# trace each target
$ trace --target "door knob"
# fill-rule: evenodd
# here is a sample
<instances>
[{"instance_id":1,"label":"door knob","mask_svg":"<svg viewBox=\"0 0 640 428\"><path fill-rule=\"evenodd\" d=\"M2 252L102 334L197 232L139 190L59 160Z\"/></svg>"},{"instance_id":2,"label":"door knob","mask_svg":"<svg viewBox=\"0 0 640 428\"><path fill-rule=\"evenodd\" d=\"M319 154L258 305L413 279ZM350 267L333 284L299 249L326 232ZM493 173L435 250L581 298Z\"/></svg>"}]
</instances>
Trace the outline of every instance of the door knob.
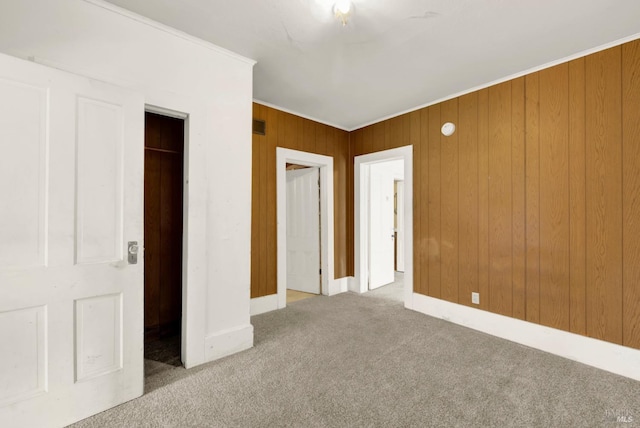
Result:
<instances>
[{"instance_id":1,"label":"door knob","mask_svg":"<svg viewBox=\"0 0 640 428\"><path fill-rule=\"evenodd\" d=\"M139 249L138 242L136 241L129 241L128 244L128 263L131 264L137 264L137 257Z\"/></svg>"}]
</instances>

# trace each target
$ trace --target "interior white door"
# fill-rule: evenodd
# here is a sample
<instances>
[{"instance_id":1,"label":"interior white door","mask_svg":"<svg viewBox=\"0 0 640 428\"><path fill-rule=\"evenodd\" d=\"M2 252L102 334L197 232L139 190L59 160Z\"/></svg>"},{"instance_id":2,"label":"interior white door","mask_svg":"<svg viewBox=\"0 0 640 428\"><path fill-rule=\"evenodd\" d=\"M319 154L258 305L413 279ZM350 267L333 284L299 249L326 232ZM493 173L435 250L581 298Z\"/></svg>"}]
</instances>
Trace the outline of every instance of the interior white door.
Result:
<instances>
[{"instance_id":1,"label":"interior white door","mask_svg":"<svg viewBox=\"0 0 640 428\"><path fill-rule=\"evenodd\" d=\"M320 294L320 207L319 180L319 168L315 167L286 171L287 205L286 224L287 236L287 288L309 293Z\"/></svg>"},{"instance_id":2,"label":"interior white door","mask_svg":"<svg viewBox=\"0 0 640 428\"><path fill-rule=\"evenodd\" d=\"M370 165L369 208L369 237L369 290L394 282L394 178L392 173L384 163Z\"/></svg>"},{"instance_id":3,"label":"interior white door","mask_svg":"<svg viewBox=\"0 0 640 428\"><path fill-rule=\"evenodd\" d=\"M116 87L0 54L0 240L0 427L63 426L141 395L143 391L143 254L138 254L138 265L127 262L127 241L137 241L140 249L143 244L143 160L144 104L141 96Z\"/></svg>"},{"instance_id":4,"label":"interior white door","mask_svg":"<svg viewBox=\"0 0 640 428\"><path fill-rule=\"evenodd\" d=\"M396 263L397 271L404 272L405 268L404 266L405 262L404 252L405 238L404 215L404 181L396 181L396 199L395 203L396 207L396 250Z\"/></svg>"}]
</instances>

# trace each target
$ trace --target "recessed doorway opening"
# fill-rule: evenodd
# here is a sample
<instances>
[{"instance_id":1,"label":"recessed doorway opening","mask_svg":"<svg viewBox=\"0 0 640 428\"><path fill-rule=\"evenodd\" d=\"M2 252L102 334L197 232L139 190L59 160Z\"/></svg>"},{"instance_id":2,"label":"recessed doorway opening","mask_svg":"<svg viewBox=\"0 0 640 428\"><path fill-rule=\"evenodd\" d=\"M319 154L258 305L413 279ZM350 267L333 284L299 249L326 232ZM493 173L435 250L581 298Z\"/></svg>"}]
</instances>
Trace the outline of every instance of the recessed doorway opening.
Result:
<instances>
[{"instance_id":1,"label":"recessed doorway opening","mask_svg":"<svg viewBox=\"0 0 640 428\"><path fill-rule=\"evenodd\" d=\"M291 265L298 263L290 253L292 241L288 231L289 223L289 210L293 209L289 196L288 188L291 183L290 178L299 173L307 178L299 181L300 185L314 188L305 193L308 200L303 206L316 209L312 215L314 222L319 218L319 229L299 221L295 226L307 231L303 234L309 238L315 238L315 242L305 238L311 249L318 253L313 260L305 253L305 249L301 246L301 257L310 274L316 266L320 266L315 277L319 277L319 282L314 278L309 284L314 287L313 294L331 295L336 293L334 275L334 227L333 204L333 157L277 147L276 152L277 214L277 308L281 309L287 306L287 291L289 287Z\"/></svg>"},{"instance_id":2,"label":"recessed doorway opening","mask_svg":"<svg viewBox=\"0 0 640 428\"><path fill-rule=\"evenodd\" d=\"M398 196L397 189L398 183L404 183L404 159L397 159L374 163L369 166L369 175L368 198L369 204L368 209L369 221L368 225L369 263L368 288L371 290L394 283L397 269L398 262L404 267L404 251L398 253L397 242L398 233L404 237L404 230L397 227L405 225L403 221L398 224L397 215L398 209L397 202Z\"/></svg>"},{"instance_id":3,"label":"recessed doorway opening","mask_svg":"<svg viewBox=\"0 0 640 428\"><path fill-rule=\"evenodd\" d=\"M350 290L360 294L388 284L398 284L402 289L404 306L411 309L413 297L413 193L412 146L407 146L355 157L354 167L355 215L354 221L355 241L355 279Z\"/></svg>"},{"instance_id":4,"label":"recessed doorway opening","mask_svg":"<svg viewBox=\"0 0 640 428\"><path fill-rule=\"evenodd\" d=\"M321 198L320 171L319 167L290 163L286 163L286 206L287 272L287 304L306 299L321 294L322 281L321 256Z\"/></svg>"},{"instance_id":5,"label":"recessed doorway opening","mask_svg":"<svg viewBox=\"0 0 640 428\"><path fill-rule=\"evenodd\" d=\"M167 366L182 366L182 322L183 256L185 125L185 119L146 111L145 116L144 219L144 344L145 372L149 374L161 370Z\"/></svg>"}]
</instances>

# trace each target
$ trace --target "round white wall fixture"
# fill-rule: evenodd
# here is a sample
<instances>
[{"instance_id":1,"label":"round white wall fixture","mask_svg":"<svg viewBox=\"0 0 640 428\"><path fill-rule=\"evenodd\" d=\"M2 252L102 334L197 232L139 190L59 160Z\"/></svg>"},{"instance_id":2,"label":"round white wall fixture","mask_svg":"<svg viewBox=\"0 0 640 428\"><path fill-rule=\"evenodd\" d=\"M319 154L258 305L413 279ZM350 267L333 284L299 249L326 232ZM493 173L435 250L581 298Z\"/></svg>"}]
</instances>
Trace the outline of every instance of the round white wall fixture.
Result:
<instances>
[{"instance_id":1,"label":"round white wall fixture","mask_svg":"<svg viewBox=\"0 0 640 428\"><path fill-rule=\"evenodd\" d=\"M448 137L452 135L455 131L456 127L455 124L451 123L452 122L447 122L442 126L441 131L443 135Z\"/></svg>"}]
</instances>

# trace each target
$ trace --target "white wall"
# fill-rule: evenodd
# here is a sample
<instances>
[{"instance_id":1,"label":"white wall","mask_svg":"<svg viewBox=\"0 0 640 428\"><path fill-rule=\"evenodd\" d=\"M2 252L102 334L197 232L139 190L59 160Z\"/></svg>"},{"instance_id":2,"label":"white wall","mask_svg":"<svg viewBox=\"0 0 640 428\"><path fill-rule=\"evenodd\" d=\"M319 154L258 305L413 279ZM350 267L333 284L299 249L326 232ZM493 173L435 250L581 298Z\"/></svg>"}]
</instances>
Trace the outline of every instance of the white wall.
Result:
<instances>
[{"instance_id":1,"label":"white wall","mask_svg":"<svg viewBox=\"0 0 640 428\"><path fill-rule=\"evenodd\" d=\"M12 55L126 87L143 94L146 104L188 113L187 169L188 186L185 196L188 207L186 222L186 333L185 364L189 367L253 346L253 331L249 319L250 265L252 61L122 11L98 0L20 0L12 2L4 1L0 7L0 51Z\"/></svg>"}]
</instances>

